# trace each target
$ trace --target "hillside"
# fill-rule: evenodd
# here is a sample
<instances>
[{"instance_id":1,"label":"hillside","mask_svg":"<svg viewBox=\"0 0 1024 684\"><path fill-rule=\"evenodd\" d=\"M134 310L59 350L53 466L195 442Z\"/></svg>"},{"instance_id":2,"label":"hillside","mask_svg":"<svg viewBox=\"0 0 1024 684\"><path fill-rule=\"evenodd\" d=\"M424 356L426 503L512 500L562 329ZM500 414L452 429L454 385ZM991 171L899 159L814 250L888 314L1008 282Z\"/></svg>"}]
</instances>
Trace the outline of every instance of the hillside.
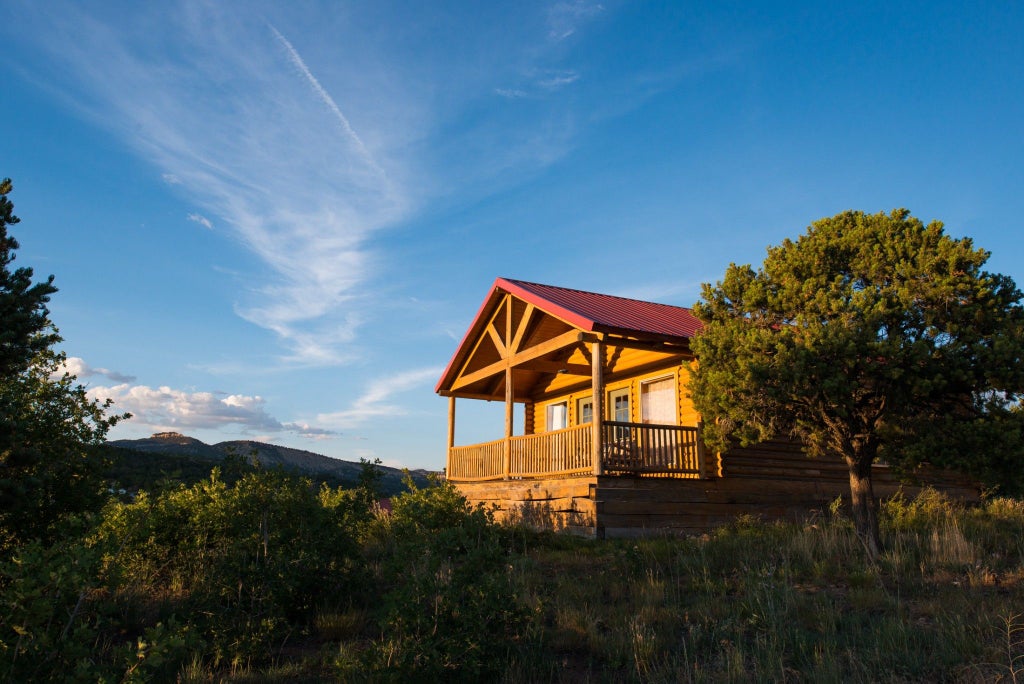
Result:
<instances>
[{"instance_id":1,"label":"hillside","mask_svg":"<svg viewBox=\"0 0 1024 684\"><path fill-rule=\"evenodd\" d=\"M116 448L117 465L112 476L128 488L137 488L160 479L180 480L188 484L208 476L210 469L231 456L241 457L250 463L266 468L279 468L300 473L335 486L351 486L357 483L362 467L360 463L332 458L313 452L248 440L228 441L210 445L191 437L174 432L162 432L145 439L108 441L107 446ZM378 466L383 475L381 486L384 494L393 494L403 490L404 473L399 469L383 466ZM421 486L427 484L428 470L409 471L414 481Z\"/></svg>"}]
</instances>

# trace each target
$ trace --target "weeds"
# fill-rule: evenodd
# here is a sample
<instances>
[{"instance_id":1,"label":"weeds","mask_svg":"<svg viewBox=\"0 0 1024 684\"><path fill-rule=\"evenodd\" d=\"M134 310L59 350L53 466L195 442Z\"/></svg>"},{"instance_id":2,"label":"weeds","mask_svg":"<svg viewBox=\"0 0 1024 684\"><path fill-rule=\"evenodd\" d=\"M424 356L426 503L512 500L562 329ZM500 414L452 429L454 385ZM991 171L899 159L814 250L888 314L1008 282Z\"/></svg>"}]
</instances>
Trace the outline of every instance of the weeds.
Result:
<instances>
[{"instance_id":1,"label":"weeds","mask_svg":"<svg viewBox=\"0 0 1024 684\"><path fill-rule=\"evenodd\" d=\"M117 545L74 543L51 549L30 546L0 577L0 663L6 676L31 679L58 664L78 679L268 682L303 680L375 681L712 682L1024 681L1024 613L1006 607L1024 605L1024 504L997 498L975 508L957 507L931 491L912 501L898 497L884 506L881 521L885 552L877 563L866 563L855 533L838 504L809 524L764 523L748 518L702 537L596 541L497 526L485 510L469 508L451 487L416 489L396 499L390 516L363 510L351 496L262 479L226 488L214 483L111 509L97 538ZM230 581L230 572L248 579L245 586Z\"/></svg>"}]
</instances>

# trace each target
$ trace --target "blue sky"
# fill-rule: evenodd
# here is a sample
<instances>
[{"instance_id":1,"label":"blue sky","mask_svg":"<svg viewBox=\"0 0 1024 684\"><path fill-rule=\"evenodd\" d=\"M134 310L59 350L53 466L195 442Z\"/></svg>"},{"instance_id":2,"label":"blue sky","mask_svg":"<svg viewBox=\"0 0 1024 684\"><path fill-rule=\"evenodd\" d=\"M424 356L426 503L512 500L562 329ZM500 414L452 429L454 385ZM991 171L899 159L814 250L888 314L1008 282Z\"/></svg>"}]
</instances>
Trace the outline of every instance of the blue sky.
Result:
<instances>
[{"instance_id":1,"label":"blue sky","mask_svg":"<svg viewBox=\"0 0 1024 684\"><path fill-rule=\"evenodd\" d=\"M988 266L1024 284L1024 164L1024 9L1017 3L790 3L532 2L498 3L327 2L4 3L0 175L13 178L20 264L57 277L51 313L82 383L137 416L114 430L111 438L139 437L168 428L210 441L262 439L347 459L380 457L387 464L437 469L443 466L447 404L432 388L496 276L509 277L683 305L695 302L701 282L718 280L730 262L759 264L767 246L800 234L811 221L853 208L872 212L904 207L993 252ZM459 403L457 442L471 443L501 436L502 407L465 401Z\"/></svg>"}]
</instances>

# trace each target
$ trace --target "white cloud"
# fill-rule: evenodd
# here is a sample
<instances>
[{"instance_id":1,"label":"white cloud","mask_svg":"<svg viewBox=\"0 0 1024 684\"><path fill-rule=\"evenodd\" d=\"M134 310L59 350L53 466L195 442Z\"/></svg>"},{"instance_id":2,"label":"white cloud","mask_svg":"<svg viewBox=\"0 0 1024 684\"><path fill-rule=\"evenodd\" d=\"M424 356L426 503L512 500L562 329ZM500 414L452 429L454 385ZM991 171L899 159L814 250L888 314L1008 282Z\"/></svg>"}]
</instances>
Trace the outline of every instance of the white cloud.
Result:
<instances>
[{"instance_id":1,"label":"white cloud","mask_svg":"<svg viewBox=\"0 0 1024 684\"><path fill-rule=\"evenodd\" d=\"M510 99L520 99L528 97L529 93L525 90L520 88L497 88L493 91L500 96Z\"/></svg>"},{"instance_id":2,"label":"white cloud","mask_svg":"<svg viewBox=\"0 0 1024 684\"><path fill-rule=\"evenodd\" d=\"M117 411L128 411L133 415L132 424L149 426L153 431L169 430L186 431L193 429L214 429L230 426L266 433L292 432L308 438L323 438L338 434L332 430L301 423L283 423L268 413L263 397L213 392L189 392L162 386L157 388L123 383L115 386L89 388L88 393L91 398L102 401L112 399Z\"/></svg>"},{"instance_id":3,"label":"white cloud","mask_svg":"<svg viewBox=\"0 0 1024 684\"><path fill-rule=\"evenodd\" d=\"M197 223L208 229L213 229L213 225L211 221L207 218L197 213L191 213L186 217L191 221Z\"/></svg>"},{"instance_id":4,"label":"white cloud","mask_svg":"<svg viewBox=\"0 0 1024 684\"><path fill-rule=\"evenodd\" d=\"M197 209L188 219L232 235L267 268L237 274L236 314L278 335L288 364L313 365L341 364L353 359L351 345L373 309L373 293L367 286L383 263L370 247L382 230L402 222L431 196L484 194L558 160L569 148L577 130L572 99L549 96L583 80L578 70L566 67L560 42L602 11L600 4L561 1L540 16L515 6L505 9L501 23L481 32L464 30L471 18L458 12L421 22L411 9L363 6L294 9L278 3L187 0L181 3L135 4L114 10L104 5L52 2L20 6L13 20L45 52L27 51L23 66L42 87L108 130L155 168L161 179ZM536 100L514 123L504 116L466 116L467 108L478 112L481 93ZM437 47L440 35L457 44ZM383 30L401 20L402 31Z\"/></svg>"},{"instance_id":5,"label":"white cloud","mask_svg":"<svg viewBox=\"0 0 1024 684\"><path fill-rule=\"evenodd\" d=\"M507 99L516 100L531 98L539 98L560 90L574 83L580 79L580 74L573 70L542 70L531 72L524 77L524 82L517 87L497 88L493 90L496 94Z\"/></svg>"},{"instance_id":6,"label":"white cloud","mask_svg":"<svg viewBox=\"0 0 1024 684\"><path fill-rule=\"evenodd\" d=\"M552 91L560 89L577 81L581 77L577 72L569 70L564 71L550 72L541 77L537 82L538 86L546 90Z\"/></svg>"},{"instance_id":7,"label":"white cloud","mask_svg":"<svg viewBox=\"0 0 1024 684\"><path fill-rule=\"evenodd\" d=\"M402 406L389 402L393 395L406 392L425 383L436 381L443 369L438 366L407 371L390 376L377 379L369 384L362 395L348 408L340 411L318 415L317 422L342 429L348 429L362 424L374 418L404 415L406 411Z\"/></svg>"},{"instance_id":8,"label":"white cloud","mask_svg":"<svg viewBox=\"0 0 1024 684\"><path fill-rule=\"evenodd\" d=\"M548 12L548 35L552 40L561 41L573 35L581 24L601 14L605 10L602 5L582 0L576 0L572 2L558 2L551 6Z\"/></svg>"},{"instance_id":9,"label":"white cloud","mask_svg":"<svg viewBox=\"0 0 1024 684\"><path fill-rule=\"evenodd\" d=\"M89 366L81 357L66 357L64 365L64 370L79 379L98 376L104 377L115 382L122 383L129 383L134 381L135 377L104 368L96 368Z\"/></svg>"},{"instance_id":10,"label":"white cloud","mask_svg":"<svg viewBox=\"0 0 1024 684\"><path fill-rule=\"evenodd\" d=\"M210 229L215 220L270 267L270 276L241 295L235 312L251 322L275 332L290 350L290 361L319 364L339 363L347 358L339 348L351 340L360 321L358 289L373 274L365 243L374 232L406 215L410 201L394 179L402 169L390 159L385 165L377 155L384 136L373 133L377 149L360 136L329 88L281 30L240 5L189 3L149 11L141 6L116 17L70 5L35 10L46 19L36 24L51 53L74 78L61 95L120 136L160 170L161 178L203 209L187 218ZM160 41L151 39L154 24L160 25Z\"/></svg>"}]
</instances>

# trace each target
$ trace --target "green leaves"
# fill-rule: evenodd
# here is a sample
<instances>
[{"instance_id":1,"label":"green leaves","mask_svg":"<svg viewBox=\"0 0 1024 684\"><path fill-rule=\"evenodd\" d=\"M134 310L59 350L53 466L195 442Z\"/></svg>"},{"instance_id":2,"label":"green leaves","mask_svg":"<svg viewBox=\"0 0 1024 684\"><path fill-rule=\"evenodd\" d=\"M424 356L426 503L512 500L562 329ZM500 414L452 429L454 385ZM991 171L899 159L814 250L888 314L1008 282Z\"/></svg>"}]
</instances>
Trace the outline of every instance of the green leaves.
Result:
<instances>
[{"instance_id":1,"label":"green leaves","mask_svg":"<svg viewBox=\"0 0 1024 684\"><path fill-rule=\"evenodd\" d=\"M954 239L946 235L940 222L925 225L902 208L885 215L850 211L814 222L801 237L770 248L761 268L732 265L717 285L706 284L694 311L706 327L692 343L700 364L690 383L695 405L704 417L710 443L723 450L733 439L743 444L781 435L802 439L810 453L836 452L861 473L880 455L894 465L912 465L921 453L900 448L917 439L933 438L938 430L947 444L955 444L970 421L991 421L1000 409L978 399L996 390L1005 405L1014 403L1024 391L1024 321L1020 292L1011 278L983 270L990 253L975 247L969 238ZM956 465L967 467L979 454L964 451Z\"/></svg>"},{"instance_id":2,"label":"green leaves","mask_svg":"<svg viewBox=\"0 0 1024 684\"><path fill-rule=\"evenodd\" d=\"M105 416L110 404L91 401L83 388L64 369L65 356L51 348L62 339L49 320L46 305L55 289L52 279L32 285L32 268L11 269L18 243L6 228L19 222L7 197L12 187L9 178L0 182L0 556L31 539L53 540L63 519L78 513L97 510L101 504L102 460L95 452L109 428L128 415Z\"/></svg>"},{"instance_id":3,"label":"green leaves","mask_svg":"<svg viewBox=\"0 0 1024 684\"><path fill-rule=\"evenodd\" d=\"M75 384L75 378L63 371L64 355L45 349L37 355L30 366L18 375L0 380L0 526L0 552L33 538L52 539L62 520L74 514L98 510L103 501L103 471L105 462L98 452L108 430L127 415L105 415L111 404L90 400L82 386Z\"/></svg>"},{"instance_id":4,"label":"green leaves","mask_svg":"<svg viewBox=\"0 0 1024 684\"><path fill-rule=\"evenodd\" d=\"M49 324L47 305L50 295L58 290L53 284L53 275L41 283L32 284L33 269L25 267L12 269L11 265L15 260L15 251L20 247L16 239L8 234L7 227L21 222L13 213L13 205L7 197L12 189L11 179L5 179L0 182L0 380L11 377L26 369L36 355L59 341L59 337Z\"/></svg>"},{"instance_id":5,"label":"green leaves","mask_svg":"<svg viewBox=\"0 0 1024 684\"><path fill-rule=\"evenodd\" d=\"M937 222L926 226L903 208L886 215L849 212L815 222L802 237L771 248L761 269L731 265L717 286L706 285L695 312L707 327L693 344L701 364L694 379L694 400L706 418L727 417L732 428L717 431L716 438L731 433L741 439L791 433L849 456L851 436L878 434L882 426L964 407L975 393L998 387L1010 400L1024 388L1024 376L1020 370L1022 317L1020 293L1010 278L982 270L990 254L974 247L970 238L951 239Z\"/></svg>"}]
</instances>

